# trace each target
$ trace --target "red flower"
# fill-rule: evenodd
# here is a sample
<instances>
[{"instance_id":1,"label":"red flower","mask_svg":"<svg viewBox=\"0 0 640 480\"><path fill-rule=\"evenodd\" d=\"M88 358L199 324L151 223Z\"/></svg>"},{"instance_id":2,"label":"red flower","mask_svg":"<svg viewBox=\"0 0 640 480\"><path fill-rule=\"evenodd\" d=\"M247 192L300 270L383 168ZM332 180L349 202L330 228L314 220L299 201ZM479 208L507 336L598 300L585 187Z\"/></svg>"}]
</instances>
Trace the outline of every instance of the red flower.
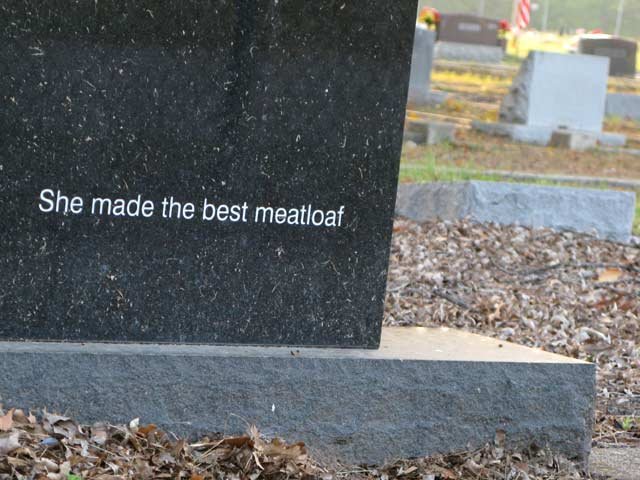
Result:
<instances>
[{"instance_id":1,"label":"red flower","mask_svg":"<svg viewBox=\"0 0 640 480\"><path fill-rule=\"evenodd\" d=\"M436 25L440 22L441 17L439 12L434 8L426 6L421 9L418 17L419 21L431 26Z\"/></svg>"}]
</instances>

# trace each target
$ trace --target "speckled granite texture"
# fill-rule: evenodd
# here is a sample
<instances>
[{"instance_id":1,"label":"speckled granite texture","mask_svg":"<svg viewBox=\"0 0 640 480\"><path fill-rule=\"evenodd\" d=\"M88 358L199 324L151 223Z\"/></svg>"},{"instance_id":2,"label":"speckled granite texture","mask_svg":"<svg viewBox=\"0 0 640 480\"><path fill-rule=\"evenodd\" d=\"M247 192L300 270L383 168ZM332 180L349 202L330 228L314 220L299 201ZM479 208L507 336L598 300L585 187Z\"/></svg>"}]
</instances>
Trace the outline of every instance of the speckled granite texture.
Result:
<instances>
[{"instance_id":1,"label":"speckled granite texture","mask_svg":"<svg viewBox=\"0 0 640 480\"><path fill-rule=\"evenodd\" d=\"M177 345L173 346L0 342L0 368L12 375L0 375L0 401L7 407L33 408L44 405L90 424L96 421L122 423L136 417L178 434L195 436L212 432L241 433L252 423L264 434L307 443L314 457L323 460L340 460L348 464L380 464L390 460L472 449L493 441L497 429L506 431L507 448L548 447L585 462L590 451L595 391L595 365L568 358L451 329L383 328L380 350L313 349L275 348Z\"/></svg>"},{"instance_id":2,"label":"speckled granite texture","mask_svg":"<svg viewBox=\"0 0 640 480\"><path fill-rule=\"evenodd\" d=\"M358 347L378 346L416 8L416 1L197 0L171 1L150 0L4 1L0 5L0 337L6 339L89 341L277 344ZM304 223L303 206L326 217L323 225L252 221L257 206L299 210L297 223ZM162 215L161 200L173 196L178 203L194 203L193 218ZM202 220L204 202L237 206L235 221L222 208L222 219ZM119 216L115 201L137 199L154 203L153 215L136 215L136 204L126 204L131 212ZM94 205L95 198L110 198L110 209ZM50 197L46 190L67 195L69 202ZM341 222L325 220L343 208Z\"/></svg>"}]
</instances>

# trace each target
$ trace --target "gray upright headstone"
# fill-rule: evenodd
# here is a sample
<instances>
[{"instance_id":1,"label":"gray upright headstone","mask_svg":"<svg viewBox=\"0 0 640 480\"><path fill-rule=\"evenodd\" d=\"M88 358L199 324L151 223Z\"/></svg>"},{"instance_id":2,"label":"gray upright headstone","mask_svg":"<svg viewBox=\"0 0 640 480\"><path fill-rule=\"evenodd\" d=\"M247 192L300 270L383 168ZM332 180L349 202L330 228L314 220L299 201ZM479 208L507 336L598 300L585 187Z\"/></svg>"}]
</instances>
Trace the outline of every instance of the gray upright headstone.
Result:
<instances>
[{"instance_id":1,"label":"gray upright headstone","mask_svg":"<svg viewBox=\"0 0 640 480\"><path fill-rule=\"evenodd\" d=\"M591 55L569 55L536 51L531 51L524 62L500 108L500 119L504 122L554 128L563 128L595 132L601 132L604 116L609 64L609 59Z\"/></svg>"},{"instance_id":2,"label":"gray upright headstone","mask_svg":"<svg viewBox=\"0 0 640 480\"><path fill-rule=\"evenodd\" d=\"M429 103L430 93L431 72L432 68L434 47L436 34L435 31L429 29L426 25L420 23L416 25L412 57L412 61L410 79L409 96L408 100L410 105L415 106L420 106Z\"/></svg>"}]
</instances>

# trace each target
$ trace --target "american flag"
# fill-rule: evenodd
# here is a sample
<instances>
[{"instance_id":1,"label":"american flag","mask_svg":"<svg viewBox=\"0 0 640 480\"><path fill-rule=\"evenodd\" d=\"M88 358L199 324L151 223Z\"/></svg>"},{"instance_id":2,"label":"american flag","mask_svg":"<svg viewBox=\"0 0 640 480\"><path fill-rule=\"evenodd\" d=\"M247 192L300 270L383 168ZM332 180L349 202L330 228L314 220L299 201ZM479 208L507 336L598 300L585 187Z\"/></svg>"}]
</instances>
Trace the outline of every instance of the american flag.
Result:
<instances>
[{"instance_id":1,"label":"american flag","mask_svg":"<svg viewBox=\"0 0 640 480\"><path fill-rule=\"evenodd\" d=\"M516 25L519 29L523 29L527 27L530 22L531 6L530 0L519 0L516 17Z\"/></svg>"}]
</instances>

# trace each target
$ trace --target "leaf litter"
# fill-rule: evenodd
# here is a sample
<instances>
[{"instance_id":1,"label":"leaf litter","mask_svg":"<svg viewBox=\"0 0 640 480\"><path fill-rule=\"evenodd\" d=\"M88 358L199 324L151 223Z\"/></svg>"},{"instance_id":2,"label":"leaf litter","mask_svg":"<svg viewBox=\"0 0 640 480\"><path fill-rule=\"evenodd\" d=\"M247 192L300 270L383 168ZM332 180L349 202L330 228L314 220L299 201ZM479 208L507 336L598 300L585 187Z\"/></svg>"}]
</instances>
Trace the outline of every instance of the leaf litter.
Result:
<instances>
[{"instance_id":1,"label":"leaf litter","mask_svg":"<svg viewBox=\"0 0 640 480\"><path fill-rule=\"evenodd\" d=\"M525 452L509 452L504 449L505 432L497 432L494 442L474 451L394 462L381 467L322 466L310 458L303 443L288 444L277 438L265 439L253 425L245 435L233 437L210 436L191 442L161 431L154 425L141 425L137 419L126 425L95 424L82 426L68 417L41 412L37 417L19 410L5 412L0 409L0 414L10 416L12 427L0 437L0 479L68 480L175 479L199 480L220 479L245 480L272 479L318 479L322 480L355 479L460 480L485 479L534 480L543 479L564 480L585 478L572 463L545 450L531 449Z\"/></svg>"}]
</instances>

